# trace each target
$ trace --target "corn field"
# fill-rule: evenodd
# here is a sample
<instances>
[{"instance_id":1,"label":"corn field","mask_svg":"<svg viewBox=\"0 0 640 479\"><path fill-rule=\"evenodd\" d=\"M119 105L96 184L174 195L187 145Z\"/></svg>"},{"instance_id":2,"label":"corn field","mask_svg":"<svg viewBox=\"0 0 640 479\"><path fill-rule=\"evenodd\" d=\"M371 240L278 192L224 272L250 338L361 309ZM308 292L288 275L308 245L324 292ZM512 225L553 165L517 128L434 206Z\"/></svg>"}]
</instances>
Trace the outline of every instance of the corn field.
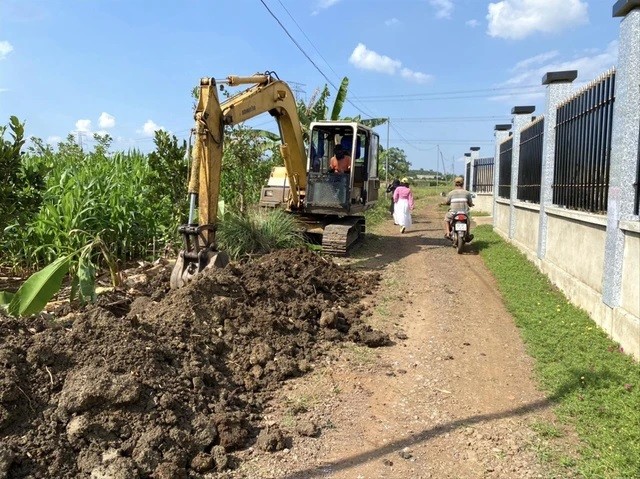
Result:
<instances>
[{"instance_id":1,"label":"corn field","mask_svg":"<svg viewBox=\"0 0 640 479\"><path fill-rule=\"evenodd\" d=\"M185 156L187 144L179 144L177 139L162 131L156 132L156 149L148 155L136 150L110 152L111 138L95 136L96 145L92 151L83 151L71 136L54 148L37 139L32 139L32 145L25 150L22 125L13 117L8 127L0 127L0 174L7 178L0 193L0 211L4 212L0 221L0 266L19 272L29 272L50 263L60 256L78 250L99 235L119 262L156 257L167 249L179 249L177 226L186 220L187 212L186 191L188 162ZM223 161L222 200L233 209L234 205L257 200L260 186L268 176L273 157L257 150L253 163L256 168L247 168L247 160L241 162L249 177L238 175L237 162L227 152Z\"/></svg>"}]
</instances>

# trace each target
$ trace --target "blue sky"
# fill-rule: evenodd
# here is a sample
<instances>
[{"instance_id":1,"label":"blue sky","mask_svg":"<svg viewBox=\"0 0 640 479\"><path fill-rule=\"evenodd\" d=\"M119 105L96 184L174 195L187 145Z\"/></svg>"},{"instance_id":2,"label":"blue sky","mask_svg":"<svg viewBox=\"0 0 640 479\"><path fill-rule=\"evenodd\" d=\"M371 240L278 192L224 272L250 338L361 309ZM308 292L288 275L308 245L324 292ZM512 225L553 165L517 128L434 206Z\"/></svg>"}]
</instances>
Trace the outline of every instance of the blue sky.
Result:
<instances>
[{"instance_id":1,"label":"blue sky","mask_svg":"<svg viewBox=\"0 0 640 479\"><path fill-rule=\"evenodd\" d=\"M163 128L184 139L192 125L190 90L203 75L218 78L270 70L289 83L299 96L307 99L325 84L338 86L345 75L350 79L349 96L343 114L391 118L390 125L378 127L382 144L404 149L414 168L436 168L440 151L448 171L462 171L462 158L471 146L480 146L480 156L493 156L493 125L510 122L510 110L515 105L535 105L537 115L544 111L544 91L540 80L547 71L578 69L577 87L616 65L620 19L611 17L614 0L157 0L0 0L0 124L6 124L11 114L27 123L27 133L54 143L72 132L90 146L93 132L107 132L115 139L113 149L153 149L153 129ZM267 113L251 121L250 125L276 130L273 121ZM266 7L274 14L311 60L307 59Z\"/></svg>"}]
</instances>

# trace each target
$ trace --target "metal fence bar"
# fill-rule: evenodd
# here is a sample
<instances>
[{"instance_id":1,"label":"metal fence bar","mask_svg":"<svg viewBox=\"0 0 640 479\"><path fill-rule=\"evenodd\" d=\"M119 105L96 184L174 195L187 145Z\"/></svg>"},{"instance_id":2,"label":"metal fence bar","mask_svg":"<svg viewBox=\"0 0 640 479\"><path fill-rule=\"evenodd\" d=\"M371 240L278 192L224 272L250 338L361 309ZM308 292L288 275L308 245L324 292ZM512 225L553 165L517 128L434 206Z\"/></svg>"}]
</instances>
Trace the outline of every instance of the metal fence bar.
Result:
<instances>
[{"instance_id":1,"label":"metal fence bar","mask_svg":"<svg viewBox=\"0 0 640 479\"><path fill-rule=\"evenodd\" d=\"M542 154L544 131L544 117L540 117L533 122L521 131L520 142L520 163L518 173L517 199L536 203L540 203L540 191L542 167Z\"/></svg>"},{"instance_id":2,"label":"metal fence bar","mask_svg":"<svg viewBox=\"0 0 640 479\"><path fill-rule=\"evenodd\" d=\"M500 145L499 170L498 196L504 198L510 198L511 186L512 156L513 138L509 138Z\"/></svg>"},{"instance_id":3,"label":"metal fence bar","mask_svg":"<svg viewBox=\"0 0 640 479\"><path fill-rule=\"evenodd\" d=\"M553 204L569 208L597 213L606 213L607 202L611 145L613 107L615 93L615 72L611 71L585 88L557 108L556 149L553 187Z\"/></svg>"},{"instance_id":4,"label":"metal fence bar","mask_svg":"<svg viewBox=\"0 0 640 479\"><path fill-rule=\"evenodd\" d=\"M494 158L480 158L475 160L474 166L473 183L473 191L480 193L489 193L493 192L493 182Z\"/></svg>"}]
</instances>

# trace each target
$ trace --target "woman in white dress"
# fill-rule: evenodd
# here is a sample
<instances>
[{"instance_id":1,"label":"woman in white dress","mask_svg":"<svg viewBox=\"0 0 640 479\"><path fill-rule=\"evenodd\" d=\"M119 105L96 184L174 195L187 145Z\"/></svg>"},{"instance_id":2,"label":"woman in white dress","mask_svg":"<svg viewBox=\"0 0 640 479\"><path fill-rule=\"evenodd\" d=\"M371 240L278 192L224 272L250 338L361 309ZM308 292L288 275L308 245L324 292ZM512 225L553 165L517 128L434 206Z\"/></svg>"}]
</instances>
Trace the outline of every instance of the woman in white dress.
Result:
<instances>
[{"instance_id":1,"label":"woman in white dress","mask_svg":"<svg viewBox=\"0 0 640 479\"><path fill-rule=\"evenodd\" d=\"M393 195L394 209L394 220L396 224L400 225L401 229L401 233L403 233L412 225L411 212L414 207L414 199L410 188L408 179L406 177L401 179L400 184L395 190Z\"/></svg>"}]
</instances>

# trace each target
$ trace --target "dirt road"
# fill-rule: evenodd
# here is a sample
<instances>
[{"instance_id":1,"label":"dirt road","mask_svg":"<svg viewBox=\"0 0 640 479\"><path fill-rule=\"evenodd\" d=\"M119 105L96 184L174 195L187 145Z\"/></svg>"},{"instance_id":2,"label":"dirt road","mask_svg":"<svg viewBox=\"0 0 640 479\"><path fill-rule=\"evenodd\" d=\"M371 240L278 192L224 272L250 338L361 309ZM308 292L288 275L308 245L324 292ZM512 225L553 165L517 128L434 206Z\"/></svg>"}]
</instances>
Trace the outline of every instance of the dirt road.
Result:
<instances>
[{"instance_id":1,"label":"dirt road","mask_svg":"<svg viewBox=\"0 0 640 479\"><path fill-rule=\"evenodd\" d=\"M294 437L290 449L271 454L248 451L242 455L247 461L233 477L288 478L522 478L549 477L549 473L539 457L539 440L531 425L554 418L542 393L535 388L531 360L526 354L515 324L505 309L492 278L477 253L482 244L471 244L467 254L459 255L442 237L441 214L432 201L414 212L414 226L403 235L390 219L370 234L366 244L349 259L340 262L360 268L380 270L383 284L376 294L369 323L389 334L395 345L376 349L346 345L332 353L326 363L311 375L291 381L273 401L265 422L303 431ZM317 437L308 437L309 423L320 428Z\"/></svg>"}]
</instances>

